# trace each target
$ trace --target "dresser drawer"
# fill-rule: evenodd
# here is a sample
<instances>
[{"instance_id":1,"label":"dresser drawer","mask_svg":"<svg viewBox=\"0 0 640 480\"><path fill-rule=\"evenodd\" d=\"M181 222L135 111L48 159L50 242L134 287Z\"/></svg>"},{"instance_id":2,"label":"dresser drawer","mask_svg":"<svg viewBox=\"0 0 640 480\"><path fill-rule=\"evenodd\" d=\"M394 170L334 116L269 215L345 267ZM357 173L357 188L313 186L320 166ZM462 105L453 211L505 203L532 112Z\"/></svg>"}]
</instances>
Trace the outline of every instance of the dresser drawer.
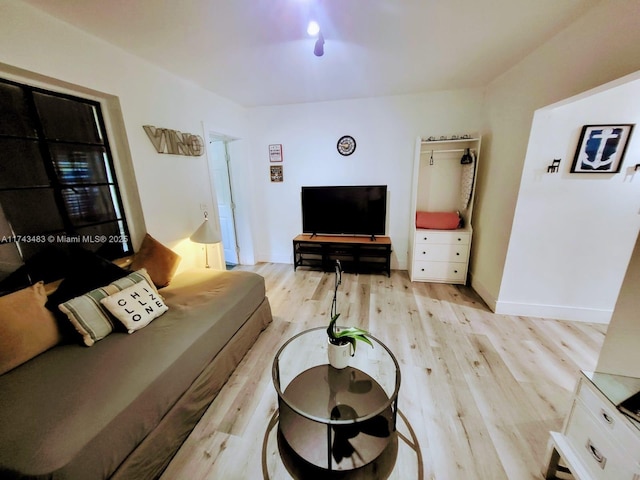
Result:
<instances>
[{"instance_id":1,"label":"dresser drawer","mask_svg":"<svg viewBox=\"0 0 640 480\"><path fill-rule=\"evenodd\" d=\"M415 261L414 277L419 280L447 281L448 282L463 283L466 281L467 263L438 262L425 261Z\"/></svg>"},{"instance_id":2,"label":"dresser drawer","mask_svg":"<svg viewBox=\"0 0 640 480\"><path fill-rule=\"evenodd\" d=\"M417 244L414 249L415 253L415 260L420 261L431 261L454 262L467 262L468 256L468 244L463 244L459 245L455 244Z\"/></svg>"},{"instance_id":3,"label":"dresser drawer","mask_svg":"<svg viewBox=\"0 0 640 480\"><path fill-rule=\"evenodd\" d=\"M576 454L592 474L594 479L603 480L637 480L638 467L633 456L626 455L617 448L611 435L597 421L581 401L576 400L566 428L565 436Z\"/></svg>"},{"instance_id":4,"label":"dresser drawer","mask_svg":"<svg viewBox=\"0 0 640 480\"><path fill-rule=\"evenodd\" d=\"M640 460L640 437L637 429L631 425L623 413L619 412L611 402L603 400L601 396L594 390L595 387L584 381L581 381L578 391L577 396L592 415L595 420L611 437L616 439L616 444L620 445L628 454Z\"/></svg>"},{"instance_id":5,"label":"dresser drawer","mask_svg":"<svg viewBox=\"0 0 640 480\"><path fill-rule=\"evenodd\" d=\"M463 231L460 232L454 231L449 232L445 231L420 230L416 232L415 239L415 244L461 244L468 245L470 242L470 233Z\"/></svg>"}]
</instances>

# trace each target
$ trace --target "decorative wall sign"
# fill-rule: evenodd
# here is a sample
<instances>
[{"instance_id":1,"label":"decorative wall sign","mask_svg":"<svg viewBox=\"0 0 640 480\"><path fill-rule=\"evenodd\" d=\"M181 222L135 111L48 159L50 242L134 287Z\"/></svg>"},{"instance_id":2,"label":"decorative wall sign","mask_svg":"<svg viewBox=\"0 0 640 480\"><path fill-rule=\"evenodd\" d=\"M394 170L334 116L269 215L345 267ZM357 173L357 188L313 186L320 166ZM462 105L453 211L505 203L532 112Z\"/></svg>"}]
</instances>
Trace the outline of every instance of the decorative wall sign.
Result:
<instances>
[{"instance_id":1,"label":"decorative wall sign","mask_svg":"<svg viewBox=\"0 0 640 480\"><path fill-rule=\"evenodd\" d=\"M271 182L283 182L283 167L279 165L277 166L270 166L270 176Z\"/></svg>"},{"instance_id":2,"label":"decorative wall sign","mask_svg":"<svg viewBox=\"0 0 640 480\"><path fill-rule=\"evenodd\" d=\"M188 133L184 133L174 130L145 125L143 128L147 134L153 145L158 153L164 153L177 155L194 156L201 156L204 152L204 142L201 136Z\"/></svg>"},{"instance_id":3,"label":"decorative wall sign","mask_svg":"<svg viewBox=\"0 0 640 480\"><path fill-rule=\"evenodd\" d=\"M616 173L620 171L627 145L634 126L633 124L622 124L618 125L587 125L583 126L570 173Z\"/></svg>"},{"instance_id":4,"label":"decorative wall sign","mask_svg":"<svg viewBox=\"0 0 640 480\"><path fill-rule=\"evenodd\" d=\"M283 162L282 145L280 144L272 144L270 145L269 146L269 156L270 162Z\"/></svg>"}]
</instances>

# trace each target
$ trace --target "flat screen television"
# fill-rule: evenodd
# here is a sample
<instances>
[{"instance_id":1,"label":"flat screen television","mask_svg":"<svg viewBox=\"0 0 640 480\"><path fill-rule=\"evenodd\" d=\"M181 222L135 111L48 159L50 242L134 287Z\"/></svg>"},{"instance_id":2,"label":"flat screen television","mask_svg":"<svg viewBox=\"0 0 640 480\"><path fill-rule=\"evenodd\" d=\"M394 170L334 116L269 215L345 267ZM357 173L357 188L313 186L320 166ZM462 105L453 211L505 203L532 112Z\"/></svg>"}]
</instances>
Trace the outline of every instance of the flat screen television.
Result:
<instances>
[{"instance_id":1,"label":"flat screen television","mask_svg":"<svg viewBox=\"0 0 640 480\"><path fill-rule=\"evenodd\" d=\"M374 236L386 234L387 185L376 185L374 186L303 186L301 191L303 233L318 234L337 234Z\"/></svg>"}]
</instances>

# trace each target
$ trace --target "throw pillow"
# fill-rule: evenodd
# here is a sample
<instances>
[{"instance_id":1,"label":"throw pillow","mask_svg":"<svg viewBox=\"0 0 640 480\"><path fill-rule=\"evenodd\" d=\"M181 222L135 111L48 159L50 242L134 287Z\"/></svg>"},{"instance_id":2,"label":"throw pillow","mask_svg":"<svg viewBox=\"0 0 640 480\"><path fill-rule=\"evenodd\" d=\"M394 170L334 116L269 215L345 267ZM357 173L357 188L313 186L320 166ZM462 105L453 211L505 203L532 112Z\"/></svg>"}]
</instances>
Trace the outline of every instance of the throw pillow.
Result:
<instances>
[{"instance_id":1,"label":"throw pillow","mask_svg":"<svg viewBox=\"0 0 640 480\"><path fill-rule=\"evenodd\" d=\"M101 287L127 275L130 272L118 266L112 262L101 257L92 252L78 248L71 256L71 264L67 275L57 289L50 295L46 307L57 314L58 305L92 290Z\"/></svg>"},{"instance_id":2,"label":"throw pillow","mask_svg":"<svg viewBox=\"0 0 640 480\"><path fill-rule=\"evenodd\" d=\"M92 346L95 342L104 338L114 330L114 321L106 308L99 302L107 297L141 282L148 284L151 280L145 270L141 269L113 282L106 286L95 289L85 294L69 300L59 305L59 310L65 314L78 333L82 336L83 341L86 346ZM159 296L155 289L154 294Z\"/></svg>"},{"instance_id":3,"label":"throw pillow","mask_svg":"<svg viewBox=\"0 0 640 480\"><path fill-rule=\"evenodd\" d=\"M418 211L416 214L416 227L423 229L431 229L448 230L460 228L461 224L461 219L458 212L432 212Z\"/></svg>"},{"instance_id":4,"label":"throw pillow","mask_svg":"<svg viewBox=\"0 0 640 480\"><path fill-rule=\"evenodd\" d=\"M180 256L156 240L148 234L146 234L139 250L134 254L130 268L132 270L137 270L141 268L145 268L156 287L161 288L169 284L181 260Z\"/></svg>"},{"instance_id":5,"label":"throw pillow","mask_svg":"<svg viewBox=\"0 0 640 480\"><path fill-rule=\"evenodd\" d=\"M124 324L130 334L146 326L153 320L167 311L168 307L164 304L163 300L151 286L147 282L144 281L102 299L101 302L114 316Z\"/></svg>"},{"instance_id":6,"label":"throw pillow","mask_svg":"<svg viewBox=\"0 0 640 480\"><path fill-rule=\"evenodd\" d=\"M0 294L10 293L27 287L39 281L43 281L47 283L55 281L65 277L69 266L69 251L56 245L46 244L31 244L28 249L40 249L29 257L25 257L24 264L0 281Z\"/></svg>"},{"instance_id":7,"label":"throw pillow","mask_svg":"<svg viewBox=\"0 0 640 480\"><path fill-rule=\"evenodd\" d=\"M7 372L54 346L60 342L61 338L54 315L44 307L47 300L43 282L39 282L31 286L0 298L0 375Z\"/></svg>"}]
</instances>

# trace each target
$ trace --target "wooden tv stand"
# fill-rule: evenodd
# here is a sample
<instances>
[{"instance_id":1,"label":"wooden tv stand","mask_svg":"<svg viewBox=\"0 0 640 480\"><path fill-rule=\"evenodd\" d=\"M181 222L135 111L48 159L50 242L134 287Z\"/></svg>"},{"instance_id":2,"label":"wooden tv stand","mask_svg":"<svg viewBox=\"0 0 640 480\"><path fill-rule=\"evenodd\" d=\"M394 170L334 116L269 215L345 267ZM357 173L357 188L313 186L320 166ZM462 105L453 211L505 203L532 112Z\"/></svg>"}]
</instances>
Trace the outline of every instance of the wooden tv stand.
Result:
<instances>
[{"instance_id":1,"label":"wooden tv stand","mask_svg":"<svg viewBox=\"0 0 640 480\"><path fill-rule=\"evenodd\" d=\"M361 236L334 236L302 234L295 237L293 241L294 271L300 266L320 268L326 271L333 271L335 267L335 260L340 260L342 267L345 272L363 273L373 271L384 271L390 278L391 239L385 236L377 236L373 238Z\"/></svg>"}]
</instances>

